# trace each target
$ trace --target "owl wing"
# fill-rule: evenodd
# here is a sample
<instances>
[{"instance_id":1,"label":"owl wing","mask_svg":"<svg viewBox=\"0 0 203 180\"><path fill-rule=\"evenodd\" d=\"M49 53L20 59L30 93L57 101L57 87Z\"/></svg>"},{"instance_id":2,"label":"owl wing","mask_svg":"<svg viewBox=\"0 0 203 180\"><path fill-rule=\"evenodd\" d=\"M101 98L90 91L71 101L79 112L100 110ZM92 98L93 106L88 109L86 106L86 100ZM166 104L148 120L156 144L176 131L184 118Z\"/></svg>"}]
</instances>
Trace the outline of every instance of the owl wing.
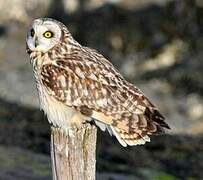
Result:
<instances>
[{"instance_id":1,"label":"owl wing","mask_svg":"<svg viewBox=\"0 0 203 180\"><path fill-rule=\"evenodd\" d=\"M116 136L119 141L123 146L130 145L143 144L147 141L150 141L148 135L162 133L164 128L170 128L164 121L163 117L154 106L144 95L140 90L125 80L113 66L110 62L105 59L102 55L88 48L84 48L82 51L78 51L68 55L62 59L58 59L52 64L43 65L41 74L42 82L47 89L48 93L67 105L75 108L83 114L94 118L99 126L104 128L106 126L110 132Z\"/></svg>"}]
</instances>

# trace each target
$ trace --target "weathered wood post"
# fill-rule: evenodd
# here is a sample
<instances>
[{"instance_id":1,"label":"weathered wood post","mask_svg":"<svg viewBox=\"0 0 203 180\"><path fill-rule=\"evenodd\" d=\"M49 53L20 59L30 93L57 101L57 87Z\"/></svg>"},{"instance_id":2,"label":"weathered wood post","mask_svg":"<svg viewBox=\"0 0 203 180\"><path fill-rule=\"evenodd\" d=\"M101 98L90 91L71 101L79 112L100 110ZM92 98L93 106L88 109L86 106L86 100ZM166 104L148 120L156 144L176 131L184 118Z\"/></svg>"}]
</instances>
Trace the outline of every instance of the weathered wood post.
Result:
<instances>
[{"instance_id":1,"label":"weathered wood post","mask_svg":"<svg viewBox=\"0 0 203 180\"><path fill-rule=\"evenodd\" d=\"M53 180L95 180L95 167L96 161L95 157L96 145L97 130L95 126L86 123L79 128L71 128L65 132L65 131L59 128L51 127L51 148L52 170Z\"/></svg>"}]
</instances>

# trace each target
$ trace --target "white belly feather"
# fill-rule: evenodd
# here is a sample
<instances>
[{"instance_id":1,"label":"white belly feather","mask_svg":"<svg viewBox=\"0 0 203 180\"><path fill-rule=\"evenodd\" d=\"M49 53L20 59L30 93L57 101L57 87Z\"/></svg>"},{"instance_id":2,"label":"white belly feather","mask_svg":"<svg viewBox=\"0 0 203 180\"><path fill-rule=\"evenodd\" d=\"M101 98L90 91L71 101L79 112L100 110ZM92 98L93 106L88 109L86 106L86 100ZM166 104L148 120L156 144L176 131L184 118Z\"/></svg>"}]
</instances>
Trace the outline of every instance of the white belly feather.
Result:
<instances>
[{"instance_id":1,"label":"white belly feather","mask_svg":"<svg viewBox=\"0 0 203 180\"><path fill-rule=\"evenodd\" d=\"M43 110L47 116L49 122L55 126L65 129L67 129L71 126L75 124L75 125L80 124L84 121L85 117L80 113L78 112L73 108L68 106L61 102L57 100L53 97L47 93L47 91L42 85L38 84L38 89L40 104L40 108L43 109Z\"/></svg>"}]
</instances>

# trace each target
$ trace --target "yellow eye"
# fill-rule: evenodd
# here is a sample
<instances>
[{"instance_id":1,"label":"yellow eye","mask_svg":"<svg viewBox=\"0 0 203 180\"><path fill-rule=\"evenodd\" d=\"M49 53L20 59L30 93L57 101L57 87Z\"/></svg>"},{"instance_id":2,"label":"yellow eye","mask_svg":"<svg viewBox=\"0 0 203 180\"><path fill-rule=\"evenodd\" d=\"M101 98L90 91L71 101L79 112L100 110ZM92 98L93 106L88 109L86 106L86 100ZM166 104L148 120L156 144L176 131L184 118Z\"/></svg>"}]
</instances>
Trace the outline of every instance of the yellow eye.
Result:
<instances>
[{"instance_id":1,"label":"yellow eye","mask_svg":"<svg viewBox=\"0 0 203 180\"><path fill-rule=\"evenodd\" d=\"M53 35L53 32L49 31L47 31L42 35L46 38L50 38L53 37L54 33Z\"/></svg>"}]
</instances>

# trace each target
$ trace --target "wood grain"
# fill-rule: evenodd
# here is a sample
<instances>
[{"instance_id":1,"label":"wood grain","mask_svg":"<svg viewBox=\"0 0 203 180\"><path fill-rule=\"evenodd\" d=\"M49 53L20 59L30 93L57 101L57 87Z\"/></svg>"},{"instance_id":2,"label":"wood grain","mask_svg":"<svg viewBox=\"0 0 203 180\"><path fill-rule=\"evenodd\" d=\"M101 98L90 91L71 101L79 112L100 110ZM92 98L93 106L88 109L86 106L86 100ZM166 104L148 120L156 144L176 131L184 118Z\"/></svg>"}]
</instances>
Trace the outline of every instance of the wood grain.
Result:
<instances>
[{"instance_id":1,"label":"wood grain","mask_svg":"<svg viewBox=\"0 0 203 180\"><path fill-rule=\"evenodd\" d=\"M96 145L97 131L96 127L89 124L84 124L79 128L73 128L68 129L65 133L65 131L59 128L52 127L51 134L51 150L52 168L53 180L95 180L95 166L96 162L95 157Z\"/></svg>"}]
</instances>

